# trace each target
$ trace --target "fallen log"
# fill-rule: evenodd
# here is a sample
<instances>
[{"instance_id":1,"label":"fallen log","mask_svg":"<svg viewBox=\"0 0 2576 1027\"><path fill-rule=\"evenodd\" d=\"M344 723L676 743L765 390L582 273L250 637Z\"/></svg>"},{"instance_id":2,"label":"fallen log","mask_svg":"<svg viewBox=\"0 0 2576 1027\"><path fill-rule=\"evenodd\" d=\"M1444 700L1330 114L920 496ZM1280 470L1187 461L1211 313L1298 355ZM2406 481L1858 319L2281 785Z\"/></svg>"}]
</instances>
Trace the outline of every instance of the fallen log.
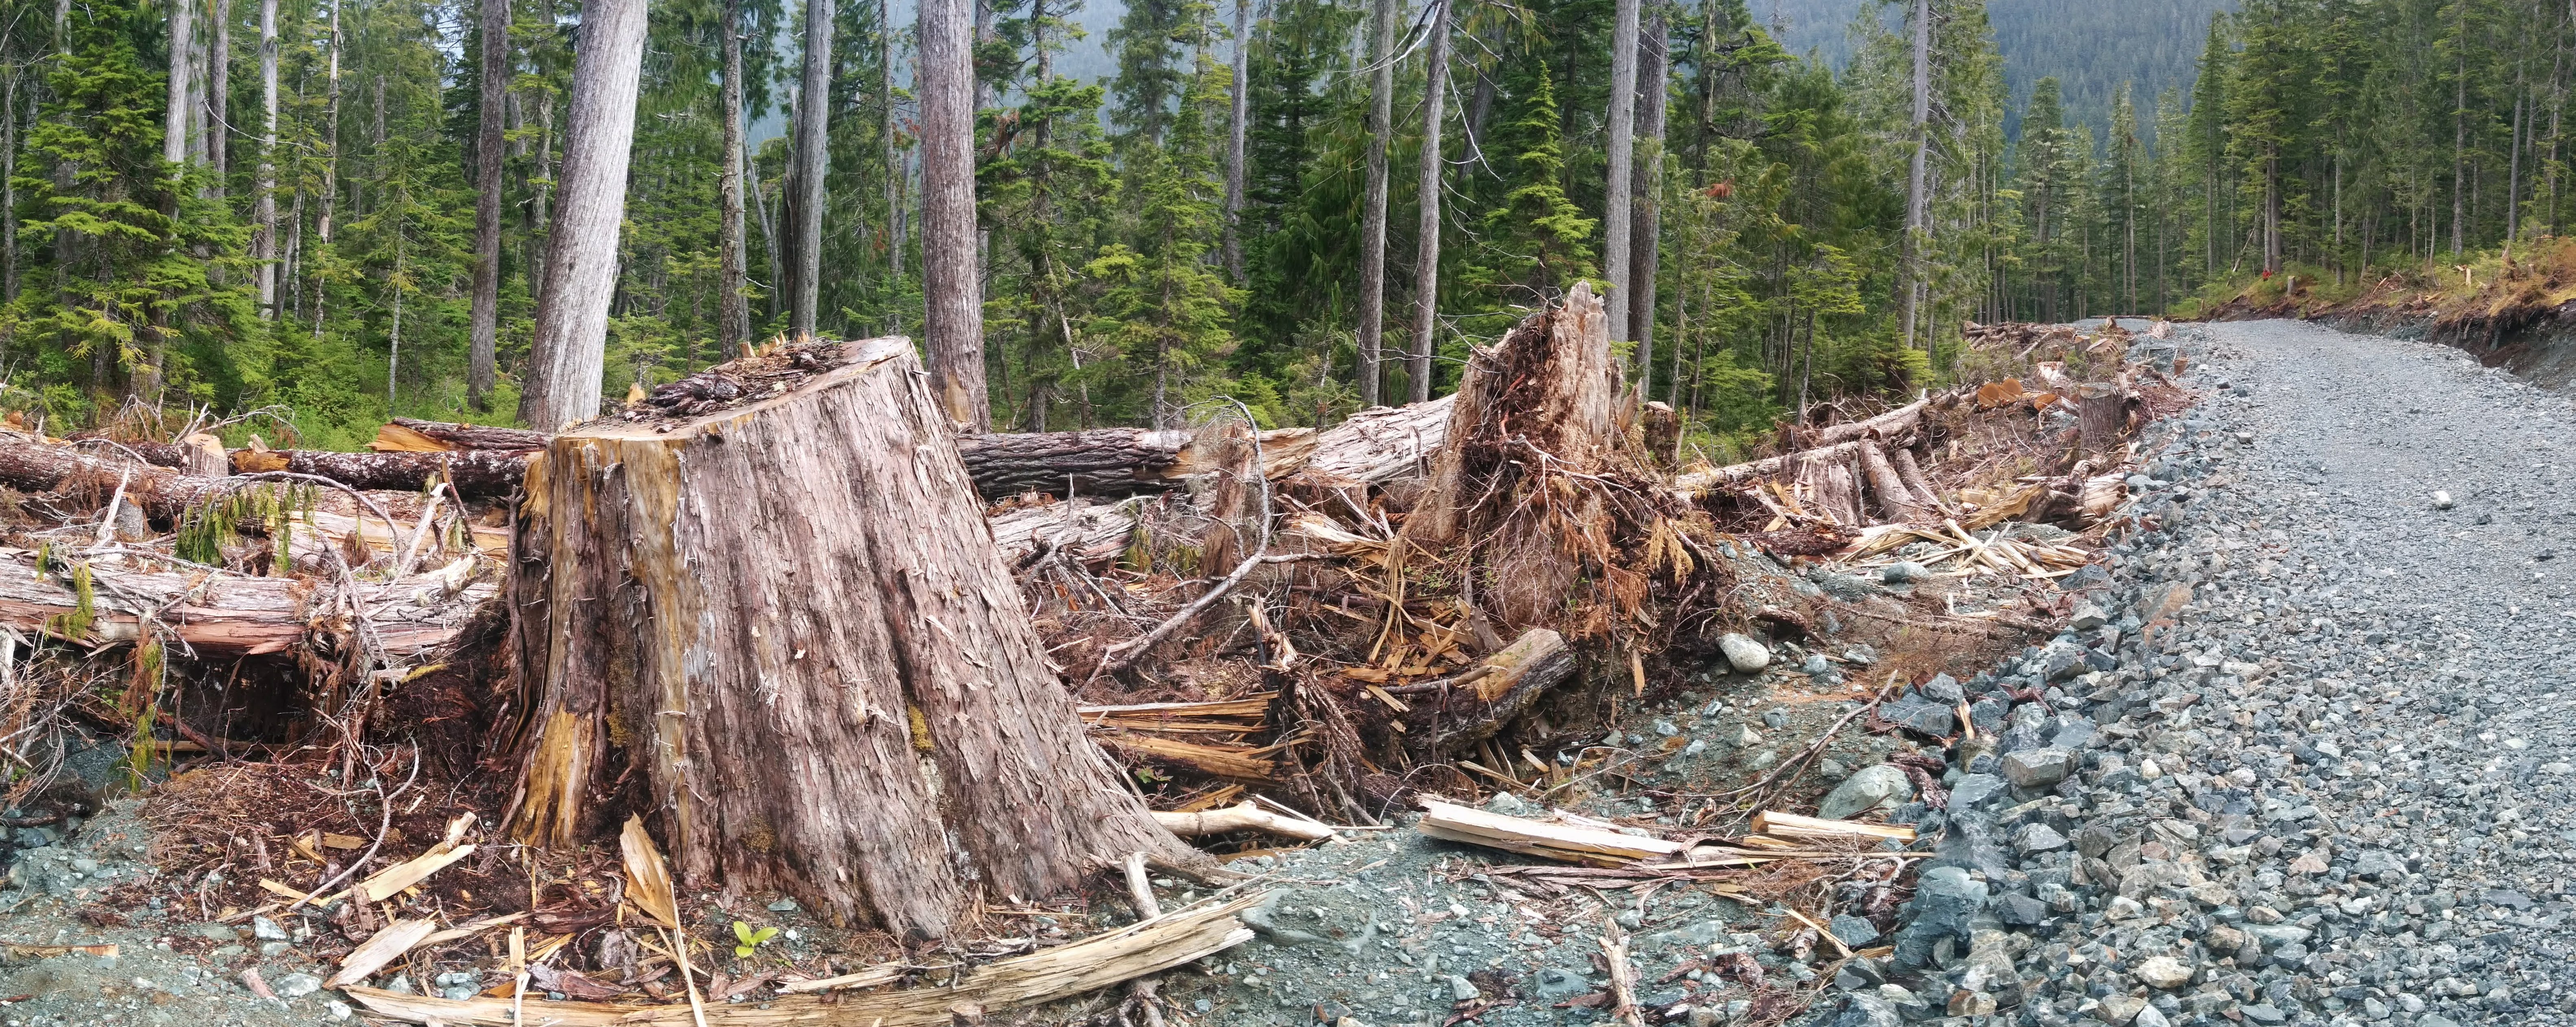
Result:
<instances>
[{"instance_id":1,"label":"fallen log","mask_svg":"<svg viewBox=\"0 0 2576 1027\"><path fill-rule=\"evenodd\" d=\"M1909 826L1872 824L1853 821L1816 818L1765 810L1757 813L1749 826L1750 832L1784 840L1807 839L1859 839L1910 842L1916 838L1916 830Z\"/></svg>"},{"instance_id":2,"label":"fallen log","mask_svg":"<svg viewBox=\"0 0 2576 1027\"><path fill-rule=\"evenodd\" d=\"M990 501L1030 492L1067 496L1119 497L1169 488L1184 474L1175 471L1191 438L1189 432L1123 428L1108 428L1066 432L959 435L958 452L979 493Z\"/></svg>"},{"instance_id":3,"label":"fallen log","mask_svg":"<svg viewBox=\"0 0 2576 1027\"><path fill-rule=\"evenodd\" d=\"M368 448L381 452L431 452L477 450L524 452L543 450L551 436L536 430L394 418L378 432Z\"/></svg>"},{"instance_id":4,"label":"fallen log","mask_svg":"<svg viewBox=\"0 0 2576 1027\"><path fill-rule=\"evenodd\" d=\"M592 813L596 793L613 790L659 834L682 885L784 891L826 914L924 938L944 936L975 893L1044 897L1071 890L1089 869L1143 850L1162 862L1195 867L1208 859L1160 828L1094 747L1056 678L908 339L810 345L750 358L767 391L742 404L669 419L631 409L554 436L531 477L520 514L512 600L532 719L510 831L523 843L576 846L605 828ZM802 787L775 787L790 770Z\"/></svg>"},{"instance_id":5,"label":"fallen log","mask_svg":"<svg viewBox=\"0 0 2576 1027\"><path fill-rule=\"evenodd\" d=\"M203 656L230 657L285 652L302 642L310 628L312 584L287 578L254 577L213 571L155 572L124 569L105 558L73 563L58 576L39 573L30 554L22 553L0 560L0 623L30 635L42 633L92 645L134 641L145 636L148 625ZM409 657L437 651L456 639L481 606L498 595L490 583L467 585L455 598L439 595L424 601L417 583L400 582L380 585L360 584L360 598L369 611L370 631L389 656ZM79 582L87 577L87 596Z\"/></svg>"},{"instance_id":6,"label":"fallen log","mask_svg":"<svg viewBox=\"0 0 2576 1027\"><path fill-rule=\"evenodd\" d=\"M527 467L524 453L489 449L367 452L352 453L321 450L274 450L247 448L228 451L228 460L233 474L284 472L322 477L359 490L420 493L434 481L451 480L461 496L468 498L498 498L516 491ZM190 448L179 444L129 443L120 446L158 467L185 469L190 466ZM46 446L45 450L60 453L60 447Z\"/></svg>"},{"instance_id":7,"label":"fallen log","mask_svg":"<svg viewBox=\"0 0 2576 1027\"><path fill-rule=\"evenodd\" d=\"M372 1014L401 1021L491 1027L549 1022L557 1027L629 1027L633 1025L689 1026L701 1014L706 1024L727 1027L934 1027L1089 992L1187 964L1244 943L1255 935L1236 915L1270 898L1256 891L1224 903L1155 917L1076 943L960 970L951 981L885 991L842 990L830 995L796 994L760 1003L711 1004L696 1014L688 1004L640 1005L489 998L450 1000L362 987L346 988L347 993ZM831 980L848 980L845 989L895 982L904 975L878 969L839 979L782 984L781 991L804 992L829 989Z\"/></svg>"},{"instance_id":8,"label":"fallen log","mask_svg":"<svg viewBox=\"0 0 2576 1027\"><path fill-rule=\"evenodd\" d=\"M1859 421L1831 425L1815 430L1809 448L1865 439L1896 439L1912 433L1920 424L1929 403L1928 397L1902 407Z\"/></svg>"},{"instance_id":9,"label":"fallen log","mask_svg":"<svg viewBox=\"0 0 2576 1027\"><path fill-rule=\"evenodd\" d=\"M1428 476L1433 458L1446 443L1455 396L1445 396L1428 402L1363 410L1319 434L1311 454L1300 469L1306 478L1320 483L1373 485L1408 476Z\"/></svg>"},{"instance_id":10,"label":"fallen log","mask_svg":"<svg viewBox=\"0 0 2576 1027\"><path fill-rule=\"evenodd\" d=\"M1528 711L1543 694L1574 675L1576 656L1557 631L1535 627L1454 679L1455 683L1442 690L1439 702L1422 706L1409 718L1422 721L1425 728L1436 730L1435 747L1451 749L1480 742L1497 734L1506 725Z\"/></svg>"}]
</instances>

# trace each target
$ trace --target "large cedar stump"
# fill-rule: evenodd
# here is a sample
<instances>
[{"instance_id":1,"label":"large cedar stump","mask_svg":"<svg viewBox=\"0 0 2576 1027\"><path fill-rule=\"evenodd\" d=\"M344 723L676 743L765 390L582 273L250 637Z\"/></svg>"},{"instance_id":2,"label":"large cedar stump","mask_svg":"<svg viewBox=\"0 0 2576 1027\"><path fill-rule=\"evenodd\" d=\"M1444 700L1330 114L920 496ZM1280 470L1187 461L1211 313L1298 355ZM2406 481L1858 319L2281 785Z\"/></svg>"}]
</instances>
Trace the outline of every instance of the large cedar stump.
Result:
<instances>
[{"instance_id":1,"label":"large cedar stump","mask_svg":"<svg viewBox=\"0 0 2576 1027\"><path fill-rule=\"evenodd\" d=\"M529 471L515 564L520 659L536 694L513 832L523 841L560 846L601 832L623 808L642 813L668 845L685 884L780 890L844 919L871 918L912 937L940 937L972 891L1004 902L1062 893L1084 872L1139 852L1185 864L1205 859L1160 828L1089 740L1034 631L910 341L893 337L804 350L795 363L826 368L809 377L755 376L754 403L657 422L605 418L556 436Z\"/></svg>"}]
</instances>

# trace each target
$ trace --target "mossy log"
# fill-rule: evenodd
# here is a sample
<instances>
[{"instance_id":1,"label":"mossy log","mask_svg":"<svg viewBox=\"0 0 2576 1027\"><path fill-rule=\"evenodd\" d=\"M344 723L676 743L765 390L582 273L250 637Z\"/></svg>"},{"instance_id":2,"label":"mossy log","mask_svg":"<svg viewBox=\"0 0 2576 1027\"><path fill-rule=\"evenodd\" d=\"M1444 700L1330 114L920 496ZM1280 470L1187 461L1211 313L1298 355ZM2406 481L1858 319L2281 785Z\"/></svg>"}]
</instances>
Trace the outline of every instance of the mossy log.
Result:
<instances>
[{"instance_id":1,"label":"mossy log","mask_svg":"<svg viewBox=\"0 0 2576 1027\"><path fill-rule=\"evenodd\" d=\"M1087 871L1137 852L1187 866L1206 859L1159 827L1091 742L1033 627L909 340L846 343L832 366L761 402L660 425L605 419L557 435L531 466L512 585L519 658L536 693L511 830L523 842L566 846L594 836L632 810L664 840L685 885L785 891L843 921L868 919L915 938L942 937L973 896L1014 901L1064 893Z\"/></svg>"}]
</instances>

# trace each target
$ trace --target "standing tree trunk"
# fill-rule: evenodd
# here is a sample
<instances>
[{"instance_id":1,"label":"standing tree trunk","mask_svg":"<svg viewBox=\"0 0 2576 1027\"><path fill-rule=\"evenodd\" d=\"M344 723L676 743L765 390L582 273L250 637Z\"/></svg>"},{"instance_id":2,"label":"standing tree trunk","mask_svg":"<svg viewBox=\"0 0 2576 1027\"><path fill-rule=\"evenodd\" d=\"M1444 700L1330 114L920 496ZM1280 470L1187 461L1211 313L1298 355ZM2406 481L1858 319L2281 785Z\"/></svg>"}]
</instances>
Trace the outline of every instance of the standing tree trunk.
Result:
<instances>
[{"instance_id":1,"label":"standing tree trunk","mask_svg":"<svg viewBox=\"0 0 2576 1027\"><path fill-rule=\"evenodd\" d=\"M165 163L175 166L187 163L191 152L189 136L192 88L190 55L193 49L193 0L171 0L168 85L163 156ZM174 167L165 170L176 173L181 169Z\"/></svg>"},{"instance_id":2,"label":"standing tree trunk","mask_svg":"<svg viewBox=\"0 0 2576 1027\"><path fill-rule=\"evenodd\" d=\"M263 110L259 162L255 180L253 258L259 262L257 273L259 304L262 317L274 321L281 317L278 285L282 276L276 201L276 152L278 137L280 43L277 30L277 0L260 0L260 66Z\"/></svg>"},{"instance_id":3,"label":"standing tree trunk","mask_svg":"<svg viewBox=\"0 0 2576 1027\"><path fill-rule=\"evenodd\" d=\"M747 157L744 133L740 0L724 0L722 25L722 43L723 167L720 172L718 363L736 356L751 336L747 298L747 248L743 181Z\"/></svg>"},{"instance_id":4,"label":"standing tree trunk","mask_svg":"<svg viewBox=\"0 0 2576 1027\"><path fill-rule=\"evenodd\" d=\"M828 157L833 0L807 0L801 85L794 117L794 154L787 195L792 267L788 276L790 300L790 332L810 336L817 332L822 215Z\"/></svg>"},{"instance_id":5,"label":"standing tree trunk","mask_svg":"<svg viewBox=\"0 0 2576 1027\"><path fill-rule=\"evenodd\" d=\"M1636 86L1638 75L1639 0L1616 0L1611 42L1612 54L1606 149L1607 167L1603 223L1605 230L1603 273L1609 285L1605 306L1613 342L1628 338L1632 278L1630 260L1632 221L1630 186L1633 173Z\"/></svg>"},{"instance_id":6,"label":"standing tree trunk","mask_svg":"<svg viewBox=\"0 0 2576 1027\"><path fill-rule=\"evenodd\" d=\"M1651 395L1660 247L1660 201L1668 96L1668 28L1663 8L1659 5L1640 39L1638 159L1633 172L1634 222L1631 253L1631 280L1635 295L1629 311L1629 337L1636 342L1640 396Z\"/></svg>"},{"instance_id":7,"label":"standing tree trunk","mask_svg":"<svg viewBox=\"0 0 2576 1027\"><path fill-rule=\"evenodd\" d=\"M544 430L588 419L599 411L608 306L614 290L619 239L645 36L645 0L585 0L562 165L548 247L545 285L519 411L520 422Z\"/></svg>"},{"instance_id":8,"label":"standing tree trunk","mask_svg":"<svg viewBox=\"0 0 2576 1027\"><path fill-rule=\"evenodd\" d=\"M1158 827L1089 740L1046 656L957 456L948 424L905 338L840 346L835 365L778 397L658 429L620 423L554 439L516 540L527 571L512 583L520 658L539 688L512 829L523 842L562 846L604 833L630 810L642 813L667 843L685 886L784 891L842 921L867 918L915 939L943 937L974 898L1027 900L1064 893L1088 870L1136 852L1192 864L1204 860Z\"/></svg>"},{"instance_id":9,"label":"standing tree trunk","mask_svg":"<svg viewBox=\"0 0 2576 1027\"><path fill-rule=\"evenodd\" d=\"M1248 123L1248 65L1251 40L1249 14L1251 0L1236 0L1233 23L1235 45L1232 60L1232 88L1224 206L1225 232L1223 243L1223 264L1238 285L1246 279L1241 247L1240 213L1244 205L1246 182L1246 143ZM1432 91L1435 104L1438 89L1435 85Z\"/></svg>"},{"instance_id":10,"label":"standing tree trunk","mask_svg":"<svg viewBox=\"0 0 2576 1027\"><path fill-rule=\"evenodd\" d=\"M1900 256L1900 282L1903 325L1901 333L1905 347L1913 348L1916 338L1922 236L1925 230L1928 139L1930 36L1931 0L1916 0L1913 16L1911 135L1906 233Z\"/></svg>"},{"instance_id":11,"label":"standing tree trunk","mask_svg":"<svg viewBox=\"0 0 2576 1027\"><path fill-rule=\"evenodd\" d=\"M919 6L917 72L921 112L925 319L924 332L933 390L951 419L961 430L984 432L991 428L983 349L980 284L977 276L975 161L973 149L974 90L969 0L923 0Z\"/></svg>"},{"instance_id":12,"label":"standing tree trunk","mask_svg":"<svg viewBox=\"0 0 2576 1027\"><path fill-rule=\"evenodd\" d=\"M885 201L888 213L888 237L889 281L892 294L900 296L903 286L906 243L901 184L905 168L897 135L895 77L896 38L890 17L890 0L879 0L877 23L880 49L880 127L883 153Z\"/></svg>"},{"instance_id":13,"label":"standing tree trunk","mask_svg":"<svg viewBox=\"0 0 2576 1027\"><path fill-rule=\"evenodd\" d=\"M316 223L317 243L327 247L332 241L336 200L338 142L341 100L340 76L341 36L340 0L333 0L327 46L327 68L328 82L325 124L322 135L323 154ZM323 337L325 318L325 281L318 273L314 278L314 298L310 310L312 337L318 341Z\"/></svg>"},{"instance_id":14,"label":"standing tree trunk","mask_svg":"<svg viewBox=\"0 0 2576 1027\"><path fill-rule=\"evenodd\" d=\"M477 411L489 410L489 395L497 384L497 336L502 237L504 119L509 71L510 0L479 0L480 30L480 105L476 151L478 193L475 210L475 265L470 317L471 335L468 375L468 403ZM276 0L262 0L271 7Z\"/></svg>"},{"instance_id":15,"label":"standing tree trunk","mask_svg":"<svg viewBox=\"0 0 2576 1027\"><path fill-rule=\"evenodd\" d=\"M215 198L225 195L228 169L229 111L229 33L232 8L231 0L215 0L207 62L209 89L204 98L206 123L202 141L206 162L214 173L210 191Z\"/></svg>"},{"instance_id":16,"label":"standing tree trunk","mask_svg":"<svg viewBox=\"0 0 2576 1027\"><path fill-rule=\"evenodd\" d=\"M1445 159L1441 145L1449 55L1449 41L1452 0L1434 0L1430 30L1422 151L1420 156L1419 209L1416 279L1416 303L1408 368L1411 403L1428 401L1432 387L1431 358L1437 321L1439 254Z\"/></svg>"},{"instance_id":17,"label":"standing tree trunk","mask_svg":"<svg viewBox=\"0 0 2576 1027\"><path fill-rule=\"evenodd\" d=\"M17 142L17 86L20 76L19 69L13 65L0 70L0 302L14 301L19 293L20 279L18 236L17 196L14 184Z\"/></svg>"},{"instance_id":18,"label":"standing tree trunk","mask_svg":"<svg viewBox=\"0 0 2576 1027\"><path fill-rule=\"evenodd\" d=\"M1393 56L1396 0L1373 0L1370 58L1373 67L1367 148L1358 337L1358 374L1362 407L1380 404L1388 192L1387 147L1392 130Z\"/></svg>"}]
</instances>

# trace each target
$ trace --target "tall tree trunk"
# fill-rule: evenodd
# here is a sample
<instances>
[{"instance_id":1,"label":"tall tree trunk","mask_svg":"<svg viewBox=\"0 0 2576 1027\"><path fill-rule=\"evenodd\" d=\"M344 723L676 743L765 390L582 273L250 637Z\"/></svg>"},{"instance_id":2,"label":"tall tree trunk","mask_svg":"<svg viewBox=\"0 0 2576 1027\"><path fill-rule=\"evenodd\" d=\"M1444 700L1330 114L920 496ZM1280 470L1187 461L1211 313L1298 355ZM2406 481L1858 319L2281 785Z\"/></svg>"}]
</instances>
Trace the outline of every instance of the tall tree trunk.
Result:
<instances>
[{"instance_id":1,"label":"tall tree trunk","mask_svg":"<svg viewBox=\"0 0 2576 1027\"><path fill-rule=\"evenodd\" d=\"M646 26L645 0L584 0L562 167L548 249L544 299L539 305L530 362L519 411L520 422L544 430L591 418L599 411L608 305L613 293Z\"/></svg>"},{"instance_id":2,"label":"tall tree trunk","mask_svg":"<svg viewBox=\"0 0 2576 1027\"><path fill-rule=\"evenodd\" d=\"M817 333L823 207L828 156L833 0L806 0L801 86L794 117L794 164L789 179L787 220L793 252L790 285L790 331L807 336Z\"/></svg>"},{"instance_id":3,"label":"tall tree trunk","mask_svg":"<svg viewBox=\"0 0 2576 1027\"><path fill-rule=\"evenodd\" d=\"M2455 132L2451 248L2454 259L2460 258L2465 246L2465 234L2467 179L2466 139L2468 130L2468 114L2466 88L2468 77L2468 51L2470 44L2466 31L2467 0L2455 0L2455 45L2458 51L2457 68L2455 78Z\"/></svg>"},{"instance_id":4,"label":"tall tree trunk","mask_svg":"<svg viewBox=\"0 0 2576 1027\"><path fill-rule=\"evenodd\" d=\"M891 18L890 0L878 0L878 29L880 52L880 108L884 174L883 180L888 219L888 248L890 292L897 297L903 292L906 240L902 182L907 172L897 136L895 76L896 37ZM890 323L887 330L891 334L899 329Z\"/></svg>"},{"instance_id":5,"label":"tall tree trunk","mask_svg":"<svg viewBox=\"0 0 2576 1027\"><path fill-rule=\"evenodd\" d=\"M1417 245L1415 303L1408 374L1411 403L1428 401L1432 386L1431 358L1437 325L1438 283L1445 157L1441 146L1449 59L1449 39L1453 0L1430 0L1434 4L1430 29L1418 198L1419 214Z\"/></svg>"},{"instance_id":6,"label":"tall tree trunk","mask_svg":"<svg viewBox=\"0 0 2576 1027\"><path fill-rule=\"evenodd\" d=\"M191 153L189 134L192 91L190 55L193 49L194 0L172 0L169 24L170 51L163 159L169 166L188 163Z\"/></svg>"},{"instance_id":7,"label":"tall tree trunk","mask_svg":"<svg viewBox=\"0 0 2576 1027\"><path fill-rule=\"evenodd\" d=\"M215 0L211 38L207 56L209 89L205 97L206 130L203 139L205 158L214 175L210 189L212 196L223 197L227 190L229 125L229 97L230 29L232 0Z\"/></svg>"},{"instance_id":8,"label":"tall tree trunk","mask_svg":"<svg viewBox=\"0 0 2576 1027\"><path fill-rule=\"evenodd\" d=\"M718 362L734 358L751 336L747 298L747 250L743 177L747 158L743 118L743 70L741 38L741 0L723 0L722 36L723 167L720 171Z\"/></svg>"},{"instance_id":9,"label":"tall tree trunk","mask_svg":"<svg viewBox=\"0 0 2576 1027\"><path fill-rule=\"evenodd\" d=\"M1913 16L1911 135L1906 233L1901 254L1902 336L1905 347L1914 347L1919 319L1917 282L1921 274L1922 238L1926 228L1930 49L1931 0L1916 0Z\"/></svg>"},{"instance_id":10,"label":"tall tree trunk","mask_svg":"<svg viewBox=\"0 0 2576 1027\"><path fill-rule=\"evenodd\" d=\"M1251 0L1235 0L1233 27L1235 44L1232 59L1232 87L1224 201L1225 231L1222 250L1224 266L1238 284L1245 280L1240 222L1240 215L1245 199L1249 48L1251 44L1250 11ZM1432 102L1436 104L1439 90L1436 84L1432 90Z\"/></svg>"},{"instance_id":11,"label":"tall tree trunk","mask_svg":"<svg viewBox=\"0 0 2576 1027\"><path fill-rule=\"evenodd\" d=\"M973 76L970 0L922 0L918 13L916 74L921 113L925 319L924 331L933 391L954 423L971 432L990 431L991 423L984 362L980 285L977 274L975 236L977 219L973 138Z\"/></svg>"},{"instance_id":12,"label":"tall tree trunk","mask_svg":"<svg viewBox=\"0 0 2576 1027\"><path fill-rule=\"evenodd\" d=\"M19 293L20 279L18 236L17 197L14 183L17 143L17 86L21 75L14 65L0 70L0 302L14 301Z\"/></svg>"},{"instance_id":13,"label":"tall tree trunk","mask_svg":"<svg viewBox=\"0 0 2576 1027\"><path fill-rule=\"evenodd\" d=\"M255 180L253 258L259 262L257 273L259 303L262 316L274 322L281 316L278 287L283 271L278 237L276 152L278 141L280 43L277 28L277 0L260 0L260 44L259 55L262 95L262 114L259 162Z\"/></svg>"},{"instance_id":14,"label":"tall tree trunk","mask_svg":"<svg viewBox=\"0 0 2576 1027\"><path fill-rule=\"evenodd\" d=\"M501 218L504 179L504 120L510 65L508 38L511 19L510 0L478 0L480 23L480 104L476 153L478 194L475 210L475 265L470 317L471 333L468 375L468 403L477 411L489 410L489 394L497 386L497 331L502 239Z\"/></svg>"},{"instance_id":15,"label":"tall tree trunk","mask_svg":"<svg viewBox=\"0 0 2576 1027\"><path fill-rule=\"evenodd\" d=\"M1380 401L1388 192L1387 147L1392 130L1393 50L1395 39L1396 0L1373 0L1369 58L1373 65L1371 103L1368 123L1358 336L1358 375L1362 406L1377 406Z\"/></svg>"},{"instance_id":16,"label":"tall tree trunk","mask_svg":"<svg viewBox=\"0 0 2576 1027\"><path fill-rule=\"evenodd\" d=\"M1633 173L1640 0L1615 0L1611 42L1611 71L1607 120L1603 273L1609 284L1605 301L1609 327L1614 343L1628 339L1632 279L1630 255L1633 229L1631 185Z\"/></svg>"},{"instance_id":17,"label":"tall tree trunk","mask_svg":"<svg viewBox=\"0 0 2576 1027\"><path fill-rule=\"evenodd\" d=\"M593 797L608 794L644 814L670 849L682 886L783 890L839 921L868 920L916 940L943 937L976 898L1034 900L1071 890L1090 869L1136 853L1199 865L1205 858L1164 833L1085 736L982 517L942 408L905 339L847 344L831 368L755 409L715 412L666 430L619 426L556 438L516 544L537 555L511 584L521 665L530 669L534 729L511 822L520 841L565 847L611 829ZM778 788L780 773L793 773L801 787Z\"/></svg>"},{"instance_id":18,"label":"tall tree trunk","mask_svg":"<svg viewBox=\"0 0 2576 1027\"><path fill-rule=\"evenodd\" d=\"M326 123L323 133L322 179L318 193L316 228L317 243L327 247L332 241L336 200L341 98L341 7L345 0L332 0L327 49L328 78ZM318 341L324 333L326 283L318 273L314 278L314 296L311 312L313 338Z\"/></svg>"},{"instance_id":19,"label":"tall tree trunk","mask_svg":"<svg viewBox=\"0 0 2576 1027\"><path fill-rule=\"evenodd\" d=\"M1655 350L1654 341L1660 249L1660 201L1668 99L1668 29L1664 7L1659 4L1640 39L1638 158L1631 187L1635 198L1630 271L1635 296L1630 308L1629 337L1636 342L1640 396L1649 396Z\"/></svg>"},{"instance_id":20,"label":"tall tree trunk","mask_svg":"<svg viewBox=\"0 0 2576 1027\"><path fill-rule=\"evenodd\" d=\"M757 214L756 222L762 233L771 281L769 293L768 316L774 320L779 314L785 271L784 252L779 230L774 224L771 205L763 193L757 168L746 154L741 174L746 185L752 211Z\"/></svg>"}]
</instances>

